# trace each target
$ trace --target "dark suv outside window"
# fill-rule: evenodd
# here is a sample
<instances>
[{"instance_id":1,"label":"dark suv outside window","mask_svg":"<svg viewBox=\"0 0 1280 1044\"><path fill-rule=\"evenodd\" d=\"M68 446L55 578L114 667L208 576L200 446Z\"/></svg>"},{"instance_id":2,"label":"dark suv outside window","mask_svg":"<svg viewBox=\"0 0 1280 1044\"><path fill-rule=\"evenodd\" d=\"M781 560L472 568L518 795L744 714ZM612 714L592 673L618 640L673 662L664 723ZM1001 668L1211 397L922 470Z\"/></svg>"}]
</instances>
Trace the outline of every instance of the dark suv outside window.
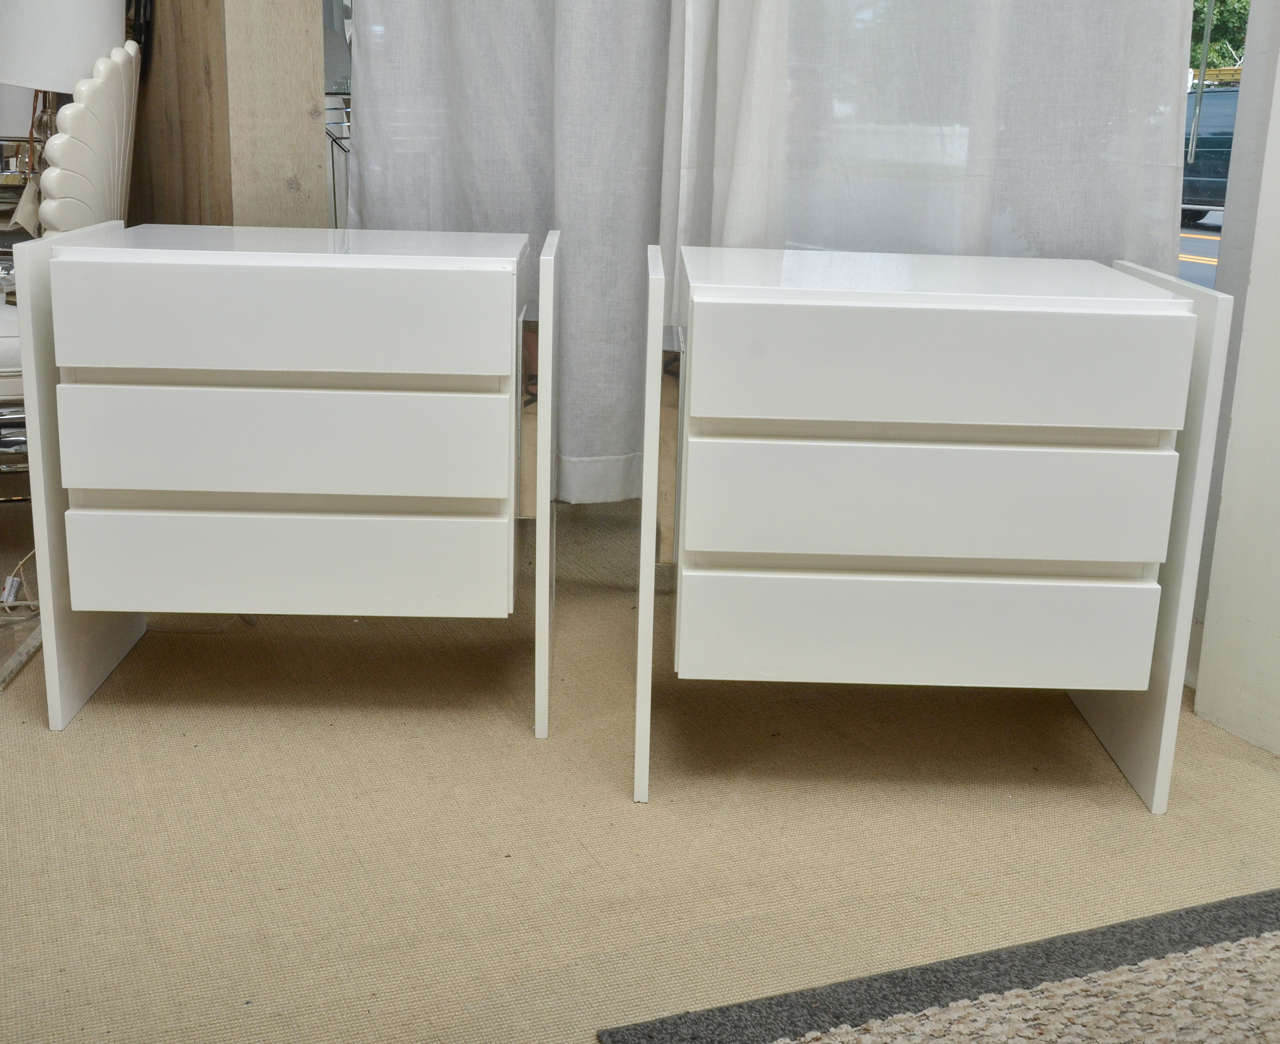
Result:
<instances>
[{"instance_id":1,"label":"dark suv outside window","mask_svg":"<svg viewBox=\"0 0 1280 1044\"><path fill-rule=\"evenodd\" d=\"M1197 137L1197 151L1194 163L1184 165L1182 216L1184 224L1193 223L1203 218L1210 209L1218 209L1224 205L1227 179L1232 147L1239 89L1235 87L1208 88L1204 91ZM1195 99L1195 92L1189 92L1187 100L1186 134L1185 145L1189 146Z\"/></svg>"}]
</instances>

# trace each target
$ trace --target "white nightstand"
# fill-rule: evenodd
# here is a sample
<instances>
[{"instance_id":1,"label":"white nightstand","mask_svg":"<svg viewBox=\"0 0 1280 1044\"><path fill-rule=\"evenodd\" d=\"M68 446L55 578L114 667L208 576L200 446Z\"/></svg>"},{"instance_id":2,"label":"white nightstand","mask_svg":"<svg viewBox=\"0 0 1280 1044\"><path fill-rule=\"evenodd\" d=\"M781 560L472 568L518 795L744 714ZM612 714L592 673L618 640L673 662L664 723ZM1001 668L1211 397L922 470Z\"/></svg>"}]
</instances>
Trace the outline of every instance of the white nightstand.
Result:
<instances>
[{"instance_id":1,"label":"white nightstand","mask_svg":"<svg viewBox=\"0 0 1280 1044\"><path fill-rule=\"evenodd\" d=\"M17 254L31 441L32 477L51 728L63 728L143 631L146 611L501 617L514 611L516 484L519 451L521 288L527 269L527 236L350 230L143 226L127 229L113 223L22 245ZM540 405L538 566L549 569L553 521L550 499L553 405L555 255L558 234L552 232L543 253L541 286L543 394ZM539 575L535 732L546 735L551 582Z\"/></svg>"},{"instance_id":2,"label":"white nightstand","mask_svg":"<svg viewBox=\"0 0 1280 1044\"><path fill-rule=\"evenodd\" d=\"M1182 686L1230 307L1229 298L1132 266L1106 267L1089 261L688 248L682 252L689 310L682 363L676 543L676 672L686 678L1067 689L1149 806L1163 811ZM637 703L636 799L647 799L658 382L663 284L660 256L652 251L650 328Z\"/></svg>"}]
</instances>

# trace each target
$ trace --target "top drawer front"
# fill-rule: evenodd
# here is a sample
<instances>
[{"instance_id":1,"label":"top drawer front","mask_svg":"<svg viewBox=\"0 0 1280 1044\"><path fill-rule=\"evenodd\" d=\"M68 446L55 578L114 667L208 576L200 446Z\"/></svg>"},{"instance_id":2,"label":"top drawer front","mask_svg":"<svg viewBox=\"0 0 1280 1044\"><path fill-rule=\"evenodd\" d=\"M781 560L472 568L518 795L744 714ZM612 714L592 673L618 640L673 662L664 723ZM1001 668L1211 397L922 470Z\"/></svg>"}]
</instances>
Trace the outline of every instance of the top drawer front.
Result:
<instances>
[{"instance_id":1,"label":"top drawer front","mask_svg":"<svg viewBox=\"0 0 1280 1044\"><path fill-rule=\"evenodd\" d=\"M514 364L515 275L511 272L456 269L351 268L309 264L123 262L111 263L65 258L51 261L56 361L62 366L297 372L510 375Z\"/></svg>"},{"instance_id":2,"label":"top drawer front","mask_svg":"<svg viewBox=\"0 0 1280 1044\"><path fill-rule=\"evenodd\" d=\"M797 303L695 301L691 315L691 417L1162 429L1181 429L1185 412L1195 325L1193 315L1060 312Z\"/></svg>"}]
</instances>

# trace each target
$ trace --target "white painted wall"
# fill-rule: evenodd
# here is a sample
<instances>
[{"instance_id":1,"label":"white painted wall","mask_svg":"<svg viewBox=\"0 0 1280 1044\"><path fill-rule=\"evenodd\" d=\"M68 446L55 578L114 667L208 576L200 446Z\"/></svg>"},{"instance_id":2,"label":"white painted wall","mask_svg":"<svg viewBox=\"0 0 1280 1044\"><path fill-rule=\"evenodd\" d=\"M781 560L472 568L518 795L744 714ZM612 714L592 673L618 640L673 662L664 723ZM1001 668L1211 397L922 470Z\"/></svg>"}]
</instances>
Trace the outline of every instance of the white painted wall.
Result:
<instances>
[{"instance_id":1,"label":"white painted wall","mask_svg":"<svg viewBox=\"0 0 1280 1044\"><path fill-rule=\"evenodd\" d=\"M1219 442L1221 494L1208 577L1204 632L1197 683L1195 712L1256 744L1280 753L1280 82L1277 78L1277 56L1280 52L1280 12L1274 4L1254 3L1248 29L1248 46L1226 206L1217 288L1236 298L1222 425L1228 436Z\"/></svg>"}]
</instances>

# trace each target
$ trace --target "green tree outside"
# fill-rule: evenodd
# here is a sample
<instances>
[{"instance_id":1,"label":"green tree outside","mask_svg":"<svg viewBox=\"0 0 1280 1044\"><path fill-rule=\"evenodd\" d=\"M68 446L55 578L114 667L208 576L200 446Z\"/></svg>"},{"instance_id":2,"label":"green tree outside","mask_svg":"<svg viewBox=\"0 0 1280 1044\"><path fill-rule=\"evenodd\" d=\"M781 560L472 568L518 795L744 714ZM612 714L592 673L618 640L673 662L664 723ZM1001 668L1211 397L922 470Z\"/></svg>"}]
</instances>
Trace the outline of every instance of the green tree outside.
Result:
<instances>
[{"instance_id":1,"label":"green tree outside","mask_svg":"<svg viewBox=\"0 0 1280 1044\"><path fill-rule=\"evenodd\" d=\"M1245 46L1245 36L1250 0L1215 0L1214 13L1208 64L1209 68L1232 67L1238 65ZM1194 0L1194 8L1190 63L1191 67L1198 71L1201 60L1205 13L1207 0Z\"/></svg>"}]
</instances>

